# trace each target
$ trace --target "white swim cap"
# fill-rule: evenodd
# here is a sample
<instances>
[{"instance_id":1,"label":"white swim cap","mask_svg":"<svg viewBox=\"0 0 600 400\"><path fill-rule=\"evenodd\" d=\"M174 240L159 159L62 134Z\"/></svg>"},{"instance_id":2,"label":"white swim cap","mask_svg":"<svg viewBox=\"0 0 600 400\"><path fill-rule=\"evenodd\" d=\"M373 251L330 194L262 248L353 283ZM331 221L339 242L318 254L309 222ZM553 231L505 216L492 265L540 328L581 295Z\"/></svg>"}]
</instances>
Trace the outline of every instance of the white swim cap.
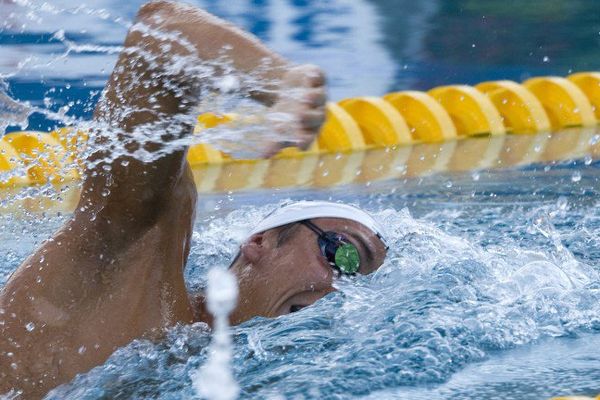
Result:
<instances>
[{"instance_id":1,"label":"white swim cap","mask_svg":"<svg viewBox=\"0 0 600 400\"><path fill-rule=\"evenodd\" d=\"M383 227L366 212L356 207L344 204L321 201L298 201L275 210L264 219L251 231L250 235L285 225L291 223L314 218L341 218L351 220L359 223L367 227L379 237L384 244L386 244L384 231Z\"/></svg>"}]
</instances>

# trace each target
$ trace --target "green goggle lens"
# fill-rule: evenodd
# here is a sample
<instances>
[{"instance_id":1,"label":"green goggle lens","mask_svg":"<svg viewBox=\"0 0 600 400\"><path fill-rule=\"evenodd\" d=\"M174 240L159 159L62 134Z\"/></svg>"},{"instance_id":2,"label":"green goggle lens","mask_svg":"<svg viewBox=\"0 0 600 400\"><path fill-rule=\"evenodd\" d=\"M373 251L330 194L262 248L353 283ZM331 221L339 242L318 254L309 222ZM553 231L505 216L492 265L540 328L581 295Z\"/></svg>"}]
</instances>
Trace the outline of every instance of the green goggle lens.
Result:
<instances>
[{"instance_id":1,"label":"green goggle lens","mask_svg":"<svg viewBox=\"0 0 600 400\"><path fill-rule=\"evenodd\" d=\"M335 265L339 268L341 272L348 274L354 274L358 272L360 265L360 259L359 254L357 248L353 244L349 243L345 243L338 247L335 253Z\"/></svg>"},{"instance_id":2,"label":"green goggle lens","mask_svg":"<svg viewBox=\"0 0 600 400\"><path fill-rule=\"evenodd\" d=\"M326 258L328 263L335 269L344 274L352 275L357 273L360 268L360 257L359 252L356 246L342 234L332 231L324 231L309 220L300 221L318 235L317 242L322 255Z\"/></svg>"}]
</instances>

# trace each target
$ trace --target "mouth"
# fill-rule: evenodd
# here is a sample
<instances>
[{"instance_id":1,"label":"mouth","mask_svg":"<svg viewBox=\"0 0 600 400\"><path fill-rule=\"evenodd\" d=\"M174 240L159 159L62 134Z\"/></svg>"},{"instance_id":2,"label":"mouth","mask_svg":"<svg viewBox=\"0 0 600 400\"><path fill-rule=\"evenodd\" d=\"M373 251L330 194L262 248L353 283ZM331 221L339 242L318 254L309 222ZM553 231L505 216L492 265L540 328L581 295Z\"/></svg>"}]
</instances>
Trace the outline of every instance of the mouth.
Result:
<instances>
[{"instance_id":1,"label":"mouth","mask_svg":"<svg viewBox=\"0 0 600 400\"><path fill-rule=\"evenodd\" d=\"M292 313L297 312L308 306L309 305L303 305L295 304L290 306L289 313Z\"/></svg>"}]
</instances>

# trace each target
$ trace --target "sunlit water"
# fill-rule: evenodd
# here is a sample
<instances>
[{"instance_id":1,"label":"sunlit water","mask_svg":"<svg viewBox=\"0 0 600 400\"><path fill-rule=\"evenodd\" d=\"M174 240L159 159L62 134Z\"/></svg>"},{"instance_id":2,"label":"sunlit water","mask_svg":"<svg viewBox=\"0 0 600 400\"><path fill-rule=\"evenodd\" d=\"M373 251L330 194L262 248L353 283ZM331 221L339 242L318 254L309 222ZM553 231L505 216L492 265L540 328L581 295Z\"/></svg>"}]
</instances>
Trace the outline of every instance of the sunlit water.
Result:
<instances>
[{"instance_id":1,"label":"sunlit water","mask_svg":"<svg viewBox=\"0 0 600 400\"><path fill-rule=\"evenodd\" d=\"M600 323L600 250L599 165L588 160L514 170L458 174L331 189L202 196L186 276L190 291L205 287L208 269L228 266L251 226L280 203L295 199L325 199L349 202L369 209L389 230L390 251L385 265L373 275L335 283L339 290L300 312L273 320L255 319L232 329L232 371L242 398L297 399L301 398L414 399L444 398L537 399L565 393L600 393L599 335ZM409 85L427 86L471 74L473 81L498 77L518 79L535 71L544 73L595 68L588 59L553 65L558 56L531 49L539 63L532 65L476 67L452 64L449 57L433 62L428 58L437 48L429 32L443 29L443 15L452 16L452 2L432 1L409 7L402 25L414 27L401 49L381 45L396 36L377 29L390 23L385 13L376 13L388 3L333 1L328 6L259 2L264 13L253 12L250 3L238 1L225 8L209 0L198 3L243 25L298 62L320 61L332 77L331 96L379 94ZM22 0L0 5L3 14L0 101L0 116L12 131L20 126L45 130L58 125L86 125L137 5L107 1L90 8L57 1L50 5ZM188 399L197 395L198 374L209 360L211 334L203 324L172 328L162 342L137 341L119 350L104 364L48 394L49 399L113 399L137 398ZM4 283L22 260L69 216L10 211L11 202L0 216L0 285ZM239 107L243 93L221 93L213 107ZM62 196L49 186L17 194L17 200L40 195L56 198ZM231 143L239 133L224 130L218 140ZM465 43L464 61L481 44ZM504 9L495 1L499 19ZM142 158L156 155L136 154Z\"/></svg>"}]
</instances>

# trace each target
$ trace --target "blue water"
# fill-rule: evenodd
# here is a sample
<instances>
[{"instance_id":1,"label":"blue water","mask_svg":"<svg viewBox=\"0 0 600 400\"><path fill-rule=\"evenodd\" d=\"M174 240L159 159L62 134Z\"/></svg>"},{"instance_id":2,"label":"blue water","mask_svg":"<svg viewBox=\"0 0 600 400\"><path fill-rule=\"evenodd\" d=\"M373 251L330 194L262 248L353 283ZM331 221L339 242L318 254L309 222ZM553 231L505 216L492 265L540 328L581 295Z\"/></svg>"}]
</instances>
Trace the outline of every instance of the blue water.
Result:
<instances>
[{"instance_id":1,"label":"blue water","mask_svg":"<svg viewBox=\"0 0 600 400\"><path fill-rule=\"evenodd\" d=\"M598 205L600 165L588 159L511 170L450 174L329 189L202 195L186 275L190 289L202 287L208 267L228 264L250 225L286 199L313 198L343 200L365 207L390 228L391 250L385 265L374 275L337 283L339 291L300 312L273 320L255 319L233 329L234 375L242 388L241 398L422 399L539 399L561 394L600 394L600 279L600 209ZM332 99L459 82L472 83L495 78L521 79L538 74L566 74L570 71L600 70L600 18L594 1L518 2L427 1L206 1L194 2L253 31L274 48L297 62L318 62L329 74ZM35 1L26 6L0 2L0 13L8 21L0 32L0 71L13 97L43 107L45 101L56 109L73 101L69 114L87 119L116 57L104 51L72 53L62 59L65 45L51 38L59 28L76 43L118 47L139 3L103 0L81 9L66 1L55 1L51 10ZM104 364L48 395L54 399L192 398L191 374L206 361L210 333L200 325L174 328L163 342L137 341L119 350ZM0 215L0 284L35 246L69 215L5 214ZM29 119L29 129L53 129L58 123L39 113Z\"/></svg>"}]
</instances>

